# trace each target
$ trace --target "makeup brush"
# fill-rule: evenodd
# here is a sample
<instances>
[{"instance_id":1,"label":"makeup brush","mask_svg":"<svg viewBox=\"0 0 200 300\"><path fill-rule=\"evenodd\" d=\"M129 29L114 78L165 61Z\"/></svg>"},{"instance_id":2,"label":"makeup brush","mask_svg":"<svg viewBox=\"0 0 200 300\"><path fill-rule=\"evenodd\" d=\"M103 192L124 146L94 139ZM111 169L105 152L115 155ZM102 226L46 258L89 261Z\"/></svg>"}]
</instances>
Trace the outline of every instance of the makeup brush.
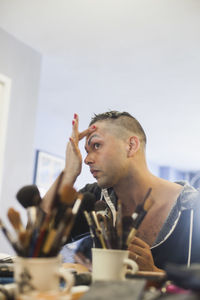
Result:
<instances>
[{"instance_id":1,"label":"makeup brush","mask_svg":"<svg viewBox=\"0 0 200 300\"><path fill-rule=\"evenodd\" d=\"M36 185L28 185L23 187L17 192L16 197L20 204L25 208L31 207L32 206L36 206L40 205L40 204L42 200L40 196L40 193Z\"/></svg>"},{"instance_id":2,"label":"makeup brush","mask_svg":"<svg viewBox=\"0 0 200 300\"><path fill-rule=\"evenodd\" d=\"M118 249L121 249L122 248L123 240L123 232L122 215L122 205L120 200L118 199L117 209L116 218L116 229L118 241Z\"/></svg>"},{"instance_id":3,"label":"makeup brush","mask_svg":"<svg viewBox=\"0 0 200 300\"><path fill-rule=\"evenodd\" d=\"M115 226L113 226L113 221L112 217L108 214L108 207L105 201L101 200L98 200L95 204L95 210L99 224L102 230L102 234L104 238L104 240L107 246L107 248L120 249L122 246L122 239L123 231L122 233L121 214L121 204L119 200L118 202L119 206L117 210L118 210L116 215L117 217Z\"/></svg>"},{"instance_id":4,"label":"makeup brush","mask_svg":"<svg viewBox=\"0 0 200 300\"><path fill-rule=\"evenodd\" d=\"M106 245L103 234L102 235L102 230L96 215L95 211L92 211L90 214L91 217L94 223L96 235L98 238L101 244L102 248L106 249L107 248Z\"/></svg>"},{"instance_id":5,"label":"makeup brush","mask_svg":"<svg viewBox=\"0 0 200 300\"><path fill-rule=\"evenodd\" d=\"M143 205L142 209L141 209L136 217L133 217L134 213L132 216L134 222L134 225L137 229L139 226L143 220L147 212L151 207L153 203L153 200L151 198L147 198L149 197L152 190L151 188L150 188L145 196L143 203ZM137 211L137 208L136 209Z\"/></svg>"},{"instance_id":6,"label":"makeup brush","mask_svg":"<svg viewBox=\"0 0 200 300\"><path fill-rule=\"evenodd\" d=\"M77 201L78 208L79 206L81 201L81 197L73 187L69 185L63 185L58 191L58 197L56 205L53 207L52 211L55 211L54 228L55 229L57 228L64 215L67 208L72 207Z\"/></svg>"},{"instance_id":7,"label":"makeup brush","mask_svg":"<svg viewBox=\"0 0 200 300\"><path fill-rule=\"evenodd\" d=\"M64 175L64 171L62 171L59 176L57 182L53 196L51 202L51 206L50 210L51 210L58 205L58 204L60 200L59 190L61 186L62 180Z\"/></svg>"},{"instance_id":8,"label":"makeup brush","mask_svg":"<svg viewBox=\"0 0 200 300\"><path fill-rule=\"evenodd\" d=\"M92 211L90 210L94 208L95 197L94 194L93 194L89 192L85 192L87 193L79 194L78 193L78 197L74 204L72 208L72 216L71 220L66 228L65 234L63 235L62 244L65 244L67 241L75 223L77 217L78 218L82 216L80 215L83 215L85 210Z\"/></svg>"},{"instance_id":9,"label":"makeup brush","mask_svg":"<svg viewBox=\"0 0 200 300\"><path fill-rule=\"evenodd\" d=\"M95 244L95 242L96 238L97 240L96 234L94 222L90 214L90 212L94 210L95 206L95 203L96 199L94 195L95 194L89 193L91 192L87 192L83 194L83 201L82 201L80 209L77 215L77 217L80 217L81 213L82 215L83 213L89 227L90 233L91 236Z\"/></svg>"},{"instance_id":10,"label":"makeup brush","mask_svg":"<svg viewBox=\"0 0 200 300\"><path fill-rule=\"evenodd\" d=\"M27 228L33 228L37 220L37 226L40 227L40 226L45 214L43 210L40 207L41 201L42 201L39 190L38 189L36 185L28 185L23 187L17 192L16 197L19 202L27 211L28 219Z\"/></svg>"},{"instance_id":11,"label":"makeup brush","mask_svg":"<svg viewBox=\"0 0 200 300\"><path fill-rule=\"evenodd\" d=\"M132 218L132 216L124 216L123 215L122 220L123 236L122 249L127 249L127 245L126 244L127 238L131 230L134 226L134 222Z\"/></svg>"},{"instance_id":12,"label":"makeup brush","mask_svg":"<svg viewBox=\"0 0 200 300\"><path fill-rule=\"evenodd\" d=\"M77 218L83 218L81 217L85 218L85 210L88 213L92 211L93 209L94 211L94 207L96 199L94 195L95 194L89 193L91 192L87 192L82 194L83 195L83 199L82 199L80 207L77 214Z\"/></svg>"},{"instance_id":13,"label":"makeup brush","mask_svg":"<svg viewBox=\"0 0 200 300\"><path fill-rule=\"evenodd\" d=\"M102 200L98 200L95 204L94 209L97 216L98 221L102 231L102 234L104 238L106 244L106 248L112 248L112 244L113 229L114 231L111 218L108 216L107 211L107 206L106 202ZM117 241L117 238L115 234L115 238Z\"/></svg>"},{"instance_id":14,"label":"makeup brush","mask_svg":"<svg viewBox=\"0 0 200 300\"><path fill-rule=\"evenodd\" d=\"M95 228L94 223L89 213L89 211L88 213L85 209L84 214L85 218L88 224L90 232L90 234L95 244L95 238L97 238Z\"/></svg>"},{"instance_id":15,"label":"makeup brush","mask_svg":"<svg viewBox=\"0 0 200 300\"><path fill-rule=\"evenodd\" d=\"M15 230L18 236L20 232L25 232L25 229L23 225L21 220L20 213L13 208L9 208L7 214L9 220Z\"/></svg>"},{"instance_id":16,"label":"makeup brush","mask_svg":"<svg viewBox=\"0 0 200 300\"><path fill-rule=\"evenodd\" d=\"M32 231L30 230L25 230L24 232L20 232L19 235L18 240L19 238L20 243L23 247L25 253L24 254L28 255L28 249L30 244L30 240L32 235Z\"/></svg>"},{"instance_id":17,"label":"makeup brush","mask_svg":"<svg viewBox=\"0 0 200 300\"><path fill-rule=\"evenodd\" d=\"M83 197L78 215L82 213L84 211L90 212L94 210L95 210L95 202L96 200L95 195L89 192L85 192L87 193L83 193Z\"/></svg>"},{"instance_id":18,"label":"makeup brush","mask_svg":"<svg viewBox=\"0 0 200 300\"><path fill-rule=\"evenodd\" d=\"M26 249L28 245L30 240L31 232L30 230L25 230L25 229L23 225L21 220L20 213L13 208L9 208L8 212L7 213L8 218L10 222L15 230L16 233L18 237L18 239L20 243L24 248L25 251L25 247Z\"/></svg>"},{"instance_id":19,"label":"makeup brush","mask_svg":"<svg viewBox=\"0 0 200 300\"><path fill-rule=\"evenodd\" d=\"M17 255L22 256L23 254L23 250L19 244L17 242L12 236L3 223L1 219L0 220L0 227L3 233L13 248L17 254Z\"/></svg>"},{"instance_id":20,"label":"makeup brush","mask_svg":"<svg viewBox=\"0 0 200 300\"><path fill-rule=\"evenodd\" d=\"M83 195L79 193L72 187L68 185L66 185L62 187L63 188L59 191L60 195L60 205L58 205L56 215L54 221L53 226L49 231L45 240L45 241L42 252L45 254L49 253L56 250L54 249L51 250L53 243L54 243L59 240L59 245L66 241L70 233L75 221L78 212L81 206L83 200L83 203L85 200Z\"/></svg>"},{"instance_id":21,"label":"makeup brush","mask_svg":"<svg viewBox=\"0 0 200 300\"><path fill-rule=\"evenodd\" d=\"M112 247L110 239L110 234L108 226L107 219L104 215L96 213L98 221L102 231L102 235L103 235L106 246L106 248L111 249Z\"/></svg>"},{"instance_id":22,"label":"makeup brush","mask_svg":"<svg viewBox=\"0 0 200 300\"><path fill-rule=\"evenodd\" d=\"M54 209L55 211L55 216L53 226L53 228L49 231L48 236L51 235L56 235L57 228L59 227L59 224L65 222L63 221L66 217L66 211L70 208L75 220L75 217L80 207L82 199L82 194L78 194L77 192L72 186L68 185L64 185L60 191L59 189L59 201ZM67 229L71 231L72 224L72 220L70 224L68 224Z\"/></svg>"},{"instance_id":23,"label":"makeup brush","mask_svg":"<svg viewBox=\"0 0 200 300\"><path fill-rule=\"evenodd\" d=\"M42 253L47 254L49 253L52 247L53 243L55 243L55 238L57 241L57 248L59 247L58 242L58 238L59 236L61 240L69 234L74 223L75 215L73 212L73 209L69 208L64 208L62 214L58 212L56 212L56 216L52 219L52 223L50 224L49 229L47 232L43 247L42 248Z\"/></svg>"},{"instance_id":24,"label":"makeup brush","mask_svg":"<svg viewBox=\"0 0 200 300\"><path fill-rule=\"evenodd\" d=\"M64 184L66 185L63 185L61 189L59 191L60 200L62 203L66 203L68 206L73 205L77 197L77 192L72 186L68 185Z\"/></svg>"},{"instance_id":25,"label":"makeup brush","mask_svg":"<svg viewBox=\"0 0 200 300\"><path fill-rule=\"evenodd\" d=\"M136 210L137 214L135 215L133 214L134 217L132 217L133 221L133 227L130 232L126 241L126 243L127 247L135 235L137 231L145 216L149 210L152 206L153 205L153 201L151 198L147 198L149 197L152 190L150 187L147 193L144 198L142 208L140 204L139 209L136 208Z\"/></svg>"},{"instance_id":26,"label":"makeup brush","mask_svg":"<svg viewBox=\"0 0 200 300\"><path fill-rule=\"evenodd\" d=\"M38 257L40 252L42 248L43 243L45 240L46 235L48 231L49 224L51 223L52 219L52 213L51 215L50 213L46 215L44 220L42 224L42 226L38 233L38 234L32 242L32 247L31 245L29 256L32 257Z\"/></svg>"},{"instance_id":27,"label":"makeup brush","mask_svg":"<svg viewBox=\"0 0 200 300\"><path fill-rule=\"evenodd\" d=\"M54 228L50 230L45 242L43 249L44 254L50 253L51 255L61 247L67 240L74 224L77 216L80 210L87 207L87 208L93 206L94 195L88 192L88 193L83 194L77 193L75 189L70 186L65 186L60 196L60 200L66 205L67 205L67 209L59 223L57 224L57 228ZM73 207L68 207L68 205L72 206ZM58 245L55 248L54 245ZM73 200L76 199L75 201Z\"/></svg>"},{"instance_id":28,"label":"makeup brush","mask_svg":"<svg viewBox=\"0 0 200 300\"><path fill-rule=\"evenodd\" d=\"M105 201L101 200L97 200L99 201L95 202L94 209L96 213L96 214L100 214L104 216L107 216L108 218L106 210L107 209L107 205Z\"/></svg>"},{"instance_id":29,"label":"makeup brush","mask_svg":"<svg viewBox=\"0 0 200 300\"><path fill-rule=\"evenodd\" d=\"M66 234L67 236L71 230L71 223L74 217L71 208L68 208L66 212L65 213L64 217L61 222L60 222L58 227L57 230L54 230L50 231L45 241L44 245L42 249L42 254L44 254L46 256L56 256L63 244L63 239L66 238Z\"/></svg>"},{"instance_id":30,"label":"makeup brush","mask_svg":"<svg viewBox=\"0 0 200 300\"><path fill-rule=\"evenodd\" d=\"M51 206L50 211L45 217L42 223L42 227L37 237L37 239L34 239L31 252L30 256L36 257L39 255L41 250L47 234L48 234L48 228L50 223L52 223L53 219L55 223L56 222L55 218L59 211L60 202L60 198L59 191L61 185L64 172L62 171L58 178L54 193L51 202Z\"/></svg>"},{"instance_id":31,"label":"makeup brush","mask_svg":"<svg viewBox=\"0 0 200 300\"><path fill-rule=\"evenodd\" d=\"M142 203L138 205L137 206L135 211L132 215L132 219L137 222L139 221L139 215L140 217L142 216L142 212L144 212L144 204L147 199L149 196L152 190L152 188L149 188L144 198Z\"/></svg>"}]
</instances>

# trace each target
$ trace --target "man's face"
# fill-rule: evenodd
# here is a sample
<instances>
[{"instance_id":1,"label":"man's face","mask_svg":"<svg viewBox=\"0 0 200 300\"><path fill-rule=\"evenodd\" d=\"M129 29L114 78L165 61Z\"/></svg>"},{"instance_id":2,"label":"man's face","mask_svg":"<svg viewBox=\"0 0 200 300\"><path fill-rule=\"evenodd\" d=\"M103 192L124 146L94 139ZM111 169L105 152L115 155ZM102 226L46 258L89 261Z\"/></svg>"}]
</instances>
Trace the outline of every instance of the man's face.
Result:
<instances>
[{"instance_id":1,"label":"man's face","mask_svg":"<svg viewBox=\"0 0 200 300\"><path fill-rule=\"evenodd\" d=\"M127 168L127 161L126 142L121 139L116 137L112 132L112 128L109 128L110 124L106 122L100 121L95 123L97 130L91 134L86 138L85 148L87 153L87 155L84 161L90 168L91 173L96 179L99 186L103 188L113 187L118 184L120 180L126 176Z\"/></svg>"}]
</instances>

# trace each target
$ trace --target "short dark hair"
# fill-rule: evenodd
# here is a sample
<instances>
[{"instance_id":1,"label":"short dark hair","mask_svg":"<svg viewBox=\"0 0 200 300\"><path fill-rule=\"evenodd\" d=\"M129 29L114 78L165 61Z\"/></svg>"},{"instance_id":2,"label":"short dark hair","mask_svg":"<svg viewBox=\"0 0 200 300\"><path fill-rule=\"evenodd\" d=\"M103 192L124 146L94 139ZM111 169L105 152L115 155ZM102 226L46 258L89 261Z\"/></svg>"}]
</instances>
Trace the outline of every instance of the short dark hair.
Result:
<instances>
[{"instance_id":1,"label":"short dark hair","mask_svg":"<svg viewBox=\"0 0 200 300\"><path fill-rule=\"evenodd\" d=\"M113 111L109 111L104 113L98 114L94 114L94 116L91 120L90 124L88 125L90 126L95 123L101 121L114 121L115 124L122 127L127 130L139 135L140 138L142 142L146 145L147 139L144 130L138 120L131 115L130 113L126 112Z\"/></svg>"}]
</instances>

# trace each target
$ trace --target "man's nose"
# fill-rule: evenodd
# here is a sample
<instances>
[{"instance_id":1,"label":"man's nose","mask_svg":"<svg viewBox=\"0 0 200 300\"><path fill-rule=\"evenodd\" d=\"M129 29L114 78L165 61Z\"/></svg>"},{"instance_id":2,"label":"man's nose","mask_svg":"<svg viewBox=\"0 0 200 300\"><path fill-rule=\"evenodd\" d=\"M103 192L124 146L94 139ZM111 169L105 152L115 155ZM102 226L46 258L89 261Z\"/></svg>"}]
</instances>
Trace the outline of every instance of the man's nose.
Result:
<instances>
[{"instance_id":1,"label":"man's nose","mask_svg":"<svg viewBox=\"0 0 200 300\"><path fill-rule=\"evenodd\" d=\"M87 154L87 155L84 160L84 163L87 165L89 165L93 163L93 158L92 160L91 154Z\"/></svg>"}]
</instances>

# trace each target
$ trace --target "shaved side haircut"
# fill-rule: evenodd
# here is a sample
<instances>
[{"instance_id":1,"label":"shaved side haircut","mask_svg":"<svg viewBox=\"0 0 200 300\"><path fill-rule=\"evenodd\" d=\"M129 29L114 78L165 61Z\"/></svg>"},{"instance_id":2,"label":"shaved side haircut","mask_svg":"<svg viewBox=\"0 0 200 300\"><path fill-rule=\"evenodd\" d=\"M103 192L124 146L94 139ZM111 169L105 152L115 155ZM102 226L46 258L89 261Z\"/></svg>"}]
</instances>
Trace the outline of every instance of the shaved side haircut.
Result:
<instances>
[{"instance_id":1,"label":"shaved side haircut","mask_svg":"<svg viewBox=\"0 0 200 300\"><path fill-rule=\"evenodd\" d=\"M116 134L120 137L121 137L125 136L127 131L128 132L137 135L139 138L145 149L147 140L146 135L141 125L136 118L135 118L130 114L127 112L110 111L103 113L99 114L95 114L90 123L89 126L97 122L105 121L108 122L114 126L114 128L116 124Z\"/></svg>"}]
</instances>

